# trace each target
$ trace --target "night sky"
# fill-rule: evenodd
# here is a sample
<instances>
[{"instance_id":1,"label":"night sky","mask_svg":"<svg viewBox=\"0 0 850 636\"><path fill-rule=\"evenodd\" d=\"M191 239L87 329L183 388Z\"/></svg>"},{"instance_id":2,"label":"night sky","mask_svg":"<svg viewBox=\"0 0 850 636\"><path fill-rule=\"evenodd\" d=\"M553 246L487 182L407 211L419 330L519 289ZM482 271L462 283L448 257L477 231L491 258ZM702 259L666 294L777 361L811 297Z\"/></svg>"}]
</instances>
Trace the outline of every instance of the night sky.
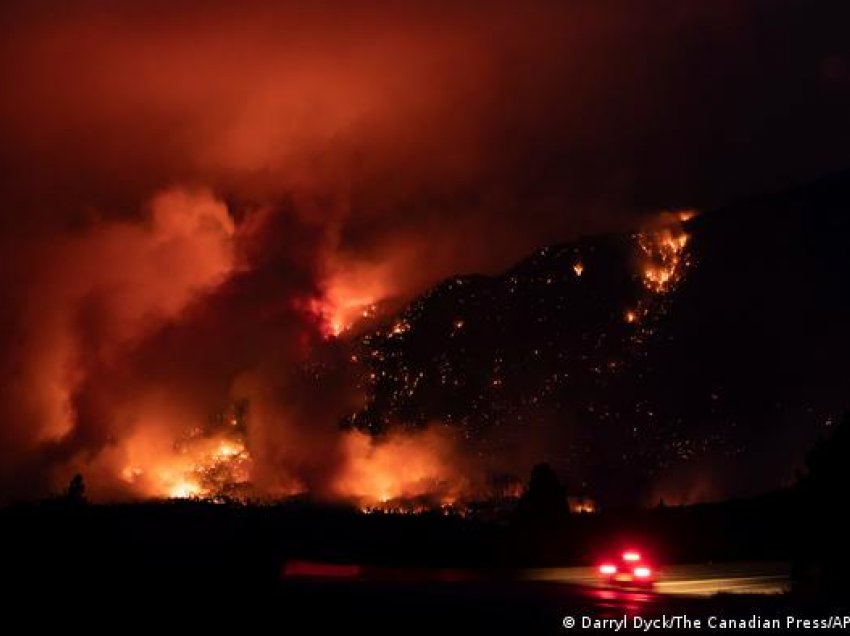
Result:
<instances>
[{"instance_id":1,"label":"night sky","mask_svg":"<svg viewBox=\"0 0 850 636\"><path fill-rule=\"evenodd\" d=\"M0 499L44 496L81 471L95 500L207 495L222 490L379 499L435 493L443 502L486 491L500 474L525 478L533 461L550 460L571 486L607 498L645 503L661 496L692 500L756 492L788 483L802 451L843 409L844 320L846 178L790 195L788 190L850 167L850 49L846 1L573 0L568 2L350 3L182 2L4 3L0 11L0 196ZM679 241L675 278L658 290L646 284L647 268L671 265L652 245L666 233ZM422 394L399 396L421 372ZM687 222L662 211L701 210ZM604 430L604 411L621 423ZM467 389L443 390L460 377Z\"/></svg>"}]
</instances>

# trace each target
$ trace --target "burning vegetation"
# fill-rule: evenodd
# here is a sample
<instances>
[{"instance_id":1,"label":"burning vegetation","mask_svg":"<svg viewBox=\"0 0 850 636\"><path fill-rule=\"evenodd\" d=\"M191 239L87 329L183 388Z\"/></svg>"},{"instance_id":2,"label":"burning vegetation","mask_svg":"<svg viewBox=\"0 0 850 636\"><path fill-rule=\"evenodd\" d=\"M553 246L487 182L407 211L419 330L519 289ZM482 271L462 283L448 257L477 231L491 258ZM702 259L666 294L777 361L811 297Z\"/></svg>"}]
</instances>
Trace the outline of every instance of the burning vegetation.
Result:
<instances>
[{"instance_id":1,"label":"burning vegetation","mask_svg":"<svg viewBox=\"0 0 850 636\"><path fill-rule=\"evenodd\" d=\"M660 19L625 1L617 12L599 3L547 3L518 15L512 2L474 16L468 9L388 8L302 10L299 3L260 3L235 21L228 6L173 10L172 3L110 3L101 10L83 2L59 13L46 6L4 13L0 64L10 78L0 99L4 204L0 276L0 496L9 499L43 496L83 472L93 499L163 496L223 497L310 490L373 497L464 491L468 471L449 470L433 457L399 485L363 476L367 468L386 472L384 453L411 454L406 445L387 441L396 431L443 426L458 430L467 454L496 471L520 473L546 453L558 454L559 471L590 464L586 430L626 429L628 454L650 438L680 457L691 457L707 440L686 444L658 426L659 408L615 383L635 369L689 266L686 211L629 238L623 235L542 249L503 275L493 275L546 241L569 240L579 232L613 232L632 216L631 191L658 201L672 192L659 175L678 175L677 195L714 200L723 192L705 192L704 166L667 152L671 124L684 148L712 149L711 131L730 128L705 116L735 111L691 99L691 77L679 67L701 67L700 54L682 61L682 33L736 34L726 10L686 11ZM244 424L209 423L210 415L247 394L251 410ZM658 152L624 153L615 186L607 189L613 149L638 147ZM610 95L634 93L636 79L651 102L639 109ZM633 50L634 73L618 73L624 50L649 38L656 44ZM747 161L756 184L775 172L775 162ZM780 67L764 86L786 87L789 69ZM384 307L393 298L415 299L395 316ZM668 118L670 97L683 100L678 111L691 122ZM356 436L378 439L367 460ZM723 163L735 178L711 181L742 184L739 166ZM612 405L609 396L620 389L628 405ZM686 51L731 51L741 48L699 46ZM756 104L773 104L776 91L766 90ZM294 370L303 370L308 382L289 383ZM770 130L784 133L781 117ZM738 68L734 53L723 65Z\"/></svg>"},{"instance_id":2,"label":"burning vegetation","mask_svg":"<svg viewBox=\"0 0 850 636\"><path fill-rule=\"evenodd\" d=\"M354 431L346 434L344 440L345 456L344 467L334 485L334 489L339 498L356 501L363 511L397 511L416 512L428 509L450 509L472 494L471 476L462 469L465 462L458 456L457 447L452 432L444 427L432 427L419 431L401 432L392 434L383 439L376 439L365 433Z\"/></svg>"},{"instance_id":3,"label":"burning vegetation","mask_svg":"<svg viewBox=\"0 0 850 636\"><path fill-rule=\"evenodd\" d=\"M436 379L438 386L461 391L471 380L459 376L455 362L439 359L434 370L411 366L400 357L423 320L421 300L394 317L380 314L380 296L349 293L338 280L321 301L313 301L309 309L319 320L323 337L332 339L324 346L355 345L344 357L360 380L367 408L349 414L346 424L352 429L336 431L327 438L328 452L338 465L318 495L351 502L366 512L417 512L426 510L463 511L469 501L504 497L491 488L484 465L498 466L497 458L485 456L484 464L467 459L474 445L461 452L460 437L475 438L455 412L429 413L429 423L411 415L410 407L425 397ZM167 448L142 434L127 440L127 460L121 470L121 479L137 494L150 497L197 498L213 500L258 499L268 495L254 485L255 459L250 451L248 402L239 403L212 419L207 425L193 427L180 434ZM639 266L638 303L624 311L624 322L635 327L631 338L638 346L652 336L653 320L665 308L665 298L681 281L690 262L687 251L689 237L682 224L692 213L665 214L654 227L633 235ZM480 396L471 398L481 404L499 404L518 380L501 355L495 357ZM461 342L478 332L459 303L447 317L443 337ZM599 257L591 250L576 248L572 251L570 268L573 279L562 284L574 286ZM569 505L574 512L593 512L595 504L590 499L572 498ZM555 374L539 395L530 399L530 408L545 401L559 379ZM615 359L598 366L599 374L618 374L624 363ZM310 483L295 480L284 491L284 495L312 490ZM532 356L550 355L562 348L553 344L533 350ZM393 387L390 401L400 407L394 412L377 401L387 397L386 387ZM309 361L305 374L322 374L321 365ZM355 324L360 324L361 336L343 338ZM468 283L459 277L447 284L464 290ZM540 283L548 287L558 282L548 273ZM385 420L376 423L373 414L379 406ZM520 419L528 406L516 411ZM515 283L508 277L509 292ZM514 499L521 486L513 487ZM598 262L592 270L605 267Z\"/></svg>"},{"instance_id":4,"label":"burning vegetation","mask_svg":"<svg viewBox=\"0 0 850 636\"><path fill-rule=\"evenodd\" d=\"M287 311L309 316L316 333L303 332L303 325L266 340L273 346L252 351L254 358L283 356L256 378L280 373L284 360L305 383L259 391L210 418L176 391L155 383L134 395L132 374L124 386L105 377L100 380L115 395L112 414L133 422L132 432L109 442L98 456L75 459L73 470L90 475L94 498L195 498L216 501L269 499L302 493L351 502L366 511L463 510L470 501L505 498L492 487L492 475L519 475L548 451L534 436L518 439L504 434L564 412L569 405L561 401L574 381L583 374L606 383L626 369L629 361L602 352L607 333L590 334L606 325L588 297L618 265L615 256L592 244L542 249L540 259L563 258L561 265L536 271L535 261L499 277L499 288L485 285L482 279L455 276L394 314L385 310L385 296L392 287L382 278L357 288L350 277L332 276L326 284L303 290L310 301L285 306ZM684 277L689 261L682 216L674 216L654 228L634 235L640 267L635 305L623 311L634 344L651 337L652 318L664 310L664 300ZM225 228L208 239L222 250L226 268L210 268L211 286L225 279L239 284L242 273L251 271L254 231L269 219L261 216L234 228L226 209L214 200L171 197L161 200L186 206L203 220L213 218L201 227ZM507 329L490 307L515 308L528 323L517 343L530 348L521 352L493 346L491 339ZM250 314L231 316L240 329L231 333L235 342L250 342L255 323L279 325L279 314L266 323L269 306L260 301ZM236 395L246 380L226 369L214 387ZM537 386L525 386L524 366L529 360L549 372ZM168 232L184 237L184 229L165 207L158 219ZM538 286L564 303L546 307L534 299ZM603 419L615 417L604 403L588 404L588 412ZM292 412L284 404L315 400L314 411ZM186 294L166 319L192 309L191 298ZM343 411L333 400L353 392L353 411ZM441 316L433 314L446 291L456 296ZM141 377L157 377L156 365L132 370ZM274 349L294 340L300 348L279 353ZM182 342L165 340L161 350L163 356ZM570 317L561 327L557 323L559 312ZM190 341L195 334L183 330L179 338ZM151 250L163 249L154 235ZM568 450L564 459L579 458Z\"/></svg>"},{"instance_id":5,"label":"burning vegetation","mask_svg":"<svg viewBox=\"0 0 850 636\"><path fill-rule=\"evenodd\" d=\"M667 310L667 297L682 281L691 263L687 248L690 237L683 224L697 214L693 209L675 212L663 212L656 219L652 227L632 235L638 250L638 265L641 283L647 293L640 295L635 305L625 310L623 318L626 323L637 328L633 337L635 344L639 346L652 336L652 326L645 323L647 318L662 316Z\"/></svg>"},{"instance_id":6,"label":"burning vegetation","mask_svg":"<svg viewBox=\"0 0 850 636\"><path fill-rule=\"evenodd\" d=\"M667 227L648 234L642 233L637 236L638 244L645 258L645 263L643 267L643 277L644 285L651 291L655 293L665 293L675 286L683 275L682 270L689 264L683 258L683 253L688 241L688 236L681 227L671 228Z\"/></svg>"},{"instance_id":7,"label":"burning vegetation","mask_svg":"<svg viewBox=\"0 0 850 636\"><path fill-rule=\"evenodd\" d=\"M646 351L668 309L674 291L684 279L691 264L685 223L694 213L688 212L661 214L649 228L634 234L625 244L597 242L542 249L529 260L499 278L454 277L408 306L401 314L352 339L357 349L352 359L363 366L360 387L367 397L365 406L346 417L346 424L379 436L400 426L423 427L436 420L460 431L483 461L480 465L522 475L529 465L517 456L546 457L547 449L532 437L516 440L504 431L521 430L574 409L583 399L572 394L576 387L590 384L597 399L586 401L585 412L602 428L627 419L636 422L631 429L635 448L657 433L650 427L659 415L653 406L639 399L630 405L633 415L610 403L610 386L627 376ZM599 290L622 285L621 295L632 300L611 324L609 308L599 304ZM453 499L440 499L446 484L432 484L411 492L414 499L430 492L430 506L437 508ZM579 445L565 453L565 462L582 462L588 447ZM684 442L672 436L660 455L680 449ZM479 474L473 496L481 499L488 478ZM535 385L527 380L528 363L534 364ZM437 351L419 349L424 342L441 344ZM541 379L538 369L550 370Z\"/></svg>"},{"instance_id":8,"label":"burning vegetation","mask_svg":"<svg viewBox=\"0 0 850 636\"><path fill-rule=\"evenodd\" d=\"M251 493L251 456L246 445L246 410L244 405L240 405L219 416L209 426L192 428L175 440L169 449L160 448L154 440L146 440L144 435L132 436L127 445L128 462L121 471L121 476L131 489L144 496L158 498L198 498L216 501L247 498Z\"/></svg>"},{"instance_id":9,"label":"burning vegetation","mask_svg":"<svg viewBox=\"0 0 850 636\"><path fill-rule=\"evenodd\" d=\"M472 493L472 479L461 468L465 463L458 454L455 435L443 427L433 427L419 431L399 431L377 438L359 431L340 431L335 441L339 465L326 496L353 503L365 511L400 511L413 512L438 508L449 509ZM142 435L131 438L125 448L130 461L121 469L121 479L140 496L156 498L189 498L213 501L241 501L266 499L268 495L252 487L252 457L247 446L247 404L232 408L205 427L192 428L166 448ZM287 494L297 494L303 490L302 486Z\"/></svg>"}]
</instances>

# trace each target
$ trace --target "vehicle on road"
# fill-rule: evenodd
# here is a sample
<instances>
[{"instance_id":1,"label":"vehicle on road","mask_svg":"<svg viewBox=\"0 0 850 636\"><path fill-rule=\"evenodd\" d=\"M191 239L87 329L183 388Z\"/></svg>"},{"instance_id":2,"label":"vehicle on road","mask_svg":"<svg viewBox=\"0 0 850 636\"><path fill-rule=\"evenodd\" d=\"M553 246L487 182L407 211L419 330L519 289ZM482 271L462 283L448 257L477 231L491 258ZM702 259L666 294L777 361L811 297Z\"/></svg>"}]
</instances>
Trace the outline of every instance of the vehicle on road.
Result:
<instances>
[{"instance_id":1,"label":"vehicle on road","mask_svg":"<svg viewBox=\"0 0 850 636\"><path fill-rule=\"evenodd\" d=\"M621 586L651 588L656 580L656 569L639 550L630 548L624 550L615 558L607 558L602 560L597 569L599 575L608 586Z\"/></svg>"}]
</instances>

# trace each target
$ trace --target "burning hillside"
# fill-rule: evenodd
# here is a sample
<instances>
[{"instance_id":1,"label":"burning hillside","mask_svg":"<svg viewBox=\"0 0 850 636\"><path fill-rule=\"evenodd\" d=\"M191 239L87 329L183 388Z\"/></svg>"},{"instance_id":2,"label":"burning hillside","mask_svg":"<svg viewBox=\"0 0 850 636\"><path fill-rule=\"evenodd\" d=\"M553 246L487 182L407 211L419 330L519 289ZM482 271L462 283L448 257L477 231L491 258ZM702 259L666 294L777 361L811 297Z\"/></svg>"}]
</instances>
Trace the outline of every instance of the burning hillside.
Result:
<instances>
[{"instance_id":1,"label":"burning hillside","mask_svg":"<svg viewBox=\"0 0 850 636\"><path fill-rule=\"evenodd\" d=\"M366 510L386 510L393 509L413 511L452 506L459 501L474 497L472 475L463 469L469 462L458 456L456 444L450 431L432 428L421 431L400 432L378 439L357 431L340 432L340 466L327 494L335 500L351 502ZM196 429L167 449L155 439L147 440L140 436L127 440L129 463L121 470L121 477L138 496L153 498L200 499L213 501L268 500L271 496L251 484L252 459L242 435L237 432L235 423L233 432L203 432ZM308 492L306 485L294 484L289 492L275 492L272 498Z\"/></svg>"},{"instance_id":2,"label":"burning hillside","mask_svg":"<svg viewBox=\"0 0 850 636\"><path fill-rule=\"evenodd\" d=\"M785 236L797 234L812 242L810 225L781 198L769 199L755 216L744 206L736 212L741 223L725 212L696 217L693 211L662 214L640 231L629 235L611 235L543 249L499 277L466 276L449 279L409 305L396 321L361 335L356 358L370 369L360 378L368 403L348 417L347 423L375 432L439 421L458 428L474 445L483 465L523 476L533 462L544 459L556 466L574 490L590 490L608 501L644 497L676 502L737 492L732 470L723 475L708 467L720 462L744 468L764 446L777 443L769 424L775 416L784 432L801 440L795 447L804 449L836 407L835 401L807 401L818 384L791 385L778 374L792 362L815 354L797 349L779 368L764 367L790 316L774 306L788 294L809 296L800 274L786 257ZM792 478L793 450L776 451L765 462L763 489ZM747 352L748 363L788 391L779 402L770 390L754 392L746 367L728 363ZM814 252L797 244L797 257L822 274L830 268L818 262L837 252ZM778 209L784 225L774 232L765 232L769 210ZM829 345L820 344L821 355L835 360ZM762 325L769 326L742 330L741 324ZM832 219L829 206L817 212Z\"/></svg>"},{"instance_id":3,"label":"burning hillside","mask_svg":"<svg viewBox=\"0 0 850 636\"><path fill-rule=\"evenodd\" d=\"M662 214L659 223L659 227L652 231L637 234L636 239L643 256L642 268L644 284L649 290L659 294L670 291L681 279L688 264L686 249L689 237L682 224L695 217L695 211L689 210L671 214L667 213Z\"/></svg>"},{"instance_id":4,"label":"burning hillside","mask_svg":"<svg viewBox=\"0 0 850 636\"><path fill-rule=\"evenodd\" d=\"M350 414L347 422L356 429L329 435L337 466L330 483L318 494L357 502L364 508L410 506L399 502L417 502L413 508L450 506L463 499L488 497L492 475L513 471L519 476L528 471L523 461L515 457L503 462L486 429L469 430L452 411L439 414L443 427L423 420L430 415L390 414L380 425L370 419L370 410L387 384L398 383L393 400L413 404L421 391L434 381L424 369L401 368L399 376L385 367L416 334L420 322L415 312L429 300L419 300L395 318L377 316L375 297L345 296L339 287L330 287L326 299L312 304L325 336L348 348L347 330L360 331L355 350L343 364L350 366L365 395L367 408ZM144 429L127 441L127 463L121 470L122 479L137 495L161 497L238 498L277 496L312 490L310 484L295 477L270 492L252 482L250 407L246 403L212 419L210 424L186 429L168 448ZM688 235L682 226L683 216L666 214L650 228L631 237L632 246L622 244L621 267L637 262L636 270L618 272L624 278L642 282L642 286L631 284L636 302L626 313L628 323L640 323L631 335L626 331L624 342L645 343L668 294L682 281L690 259L686 251ZM610 269L613 264L601 260L593 243L568 249L574 279L566 278L563 285L594 285L595 269ZM483 386L497 403L512 375L502 357L496 357ZM628 360L612 359L603 364L584 355L593 372L611 376L621 373ZM475 329L466 318L453 317L445 336L463 342ZM439 385L460 388L470 383L452 375L452 367L447 360L439 362ZM532 414L554 387L549 383L542 395L529 401L527 412ZM329 371L309 360L301 373L320 375ZM514 293L520 293L520 278L514 273L508 279ZM541 282L548 287L557 283L550 274ZM368 324L378 321L386 325L370 332ZM344 318L344 329L334 329L335 320ZM463 401L457 405L462 411L475 405ZM451 430L467 439L463 444ZM465 286L460 278L452 285ZM465 303L454 309L454 317ZM473 462L468 455L482 458ZM334 346L333 342L316 346Z\"/></svg>"},{"instance_id":5,"label":"burning hillside","mask_svg":"<svg viewBox=\"0 0 850 636\"><path fill-rule=\"evenodd\" d=\"M813 45L786 32L765 40L757 87L739 55L766 8L742 11L738 3L691 3L674 12L649 12L635 3L535 3L517 14L515 3L497 2L485 12L460 3L436 12L430 4L273 3L260 0L235 12L231 3L75 3L61 9L16 0L0 4L0 64L6 80L0 102L0 216L0 500L39 497L59 490L79 471L96 501L159 496L279 496L306 491L322 497L459 493L496 474L523 475L534 462L547 458L581 491L630 484L636 499L659 472L704 458L742 456L769 422L782 422L777 447L798 448L792 413L806 432L835 402L832 379L807 372L795 394L788 381L841 350L822 345L832 319L791 318L788 306L825 308L824 294L800 291L799 279L840 299L842 244L790 222L790 244L777 239L784 218L762 218L760 230L675 213L647 224L647 209L728 199L775 183L777 174L805 176L831 167L845 152L846 108L824 102L842 95L842 34ZM709 62L725 80L709 101L693 87L693 70ZM777 384L781 408L739 377L745 367ZM805 24L825 17L799 2L777 25ZM427 442L431 428L451 430L452 460ZM413 471L392 487L365 474L400 470ZM765 119L784 90L794 95L794 108ZM801 200L797 210L832 214L827 202ZM812 65L789 63L788 44L797 48ZM801 365L764 367L778 352ZM397 437L422 439L423 458ZM245 404L235 426L220 415ZM788 143L788 122L805 127ZM805 334L793 343L776 344L789 333ZM727 371L732 355L748 362Z\"/></svg>"},{"instance_id":6,"label":"burning hillside","mask_svg":"<svg viewBox=\"0 0 850 636\"><path fill-rule=\"evenodd\" d=\"M112 437L96 455L73 455L69 465L88 476L95 498L140 498L266 499L308 492L314 496L353 502L365 510L414 510L463 506L462 502L500 496L492 487L501 474L517 485L535 462L548 459L577 491L608 492L601 474L627 475L634 484L730 450L728 439L711 426L696 427L668 387L682 386L668 375L691 368L665 361L679 353L666 345L681 327L672 312L690 311L689 280L712 261L691 212L662 215L640 232L601 237L544 249L499 277L457 277L447 280L396 313L385 313L380 296L347 295L342 285L309 292L315 300L289 306L316 326L311 336L286 357L300 362L271 386L250 374L229 383L230 406L213 414L187 409L184 397L153 382L145 393L124 385L132 376L102 376L103 387L121 398L114 413L135 423L127 435ZM241 272L250 271L256 225L269 222L260 214L238 230L218 220L226 230L208 240L220 241L232 275L211 267L211 276L231 276L238 286ZM169 205L189 205L200 221L219 218L220 209L204 201L176 195L159 199L151 243L157 249L183 237L181 225L169 222ZM105 343L105 363L140 337L130 332ZM159 336L165 353L194 335L182 329ZM710 389L713 413L732 412L722 389ZM178 312L183 310L151 296L155 311ZM306 412L281 405L279 395L287 397ZM86 404L77 403L96 416L98 403ZM338 404L326 404L327 395L345 398ZM313 428L298 428L293 423L313 420ZM262 305L251 320L264 321ZM156 361L139 359L140 369Z\"/></svg>"},{"instance_id":7,"label":"burning hillside","mask_svg":"<svg viewBox=\"0 0 850 636\"><path fill-rule=\"evenodd\" d=\"M396 313L384 311L380 296L345 295L344 286L327 286L320 300L292 307L317 325L295 368L268 387L249 375L231 384L232 406L212 415L181 410L179 398L163 409L162 397L127 394L123 410L138 423L131 434L108 443L100 454L72 465L90 477L94 496L226 499L266 499L308 492L317 497L350 501L367 510L456 509L467 501L501 496L492 485L504 478L519 485L532 464L545 459L557 467L574 490L610 494L611 477L621 476L638 488L651 488L657 476L684 471L712 456L738 452L727 437L683 400L706 381L698 377L684 386L670 375L694 376L690 361L683 363L669 343L682 336L682 315L696 307L690 280L718 262L706 246L704 223L694 224L693 213L664 213L639 232L600 237L542 250L499 277L455 277L444 282ZM708 389L712 417L736 418L723 387ZM275 395L288 396L306 412L281 405ZM325 404L327 395L345 396L341 404ZM307 419L316 423L311 429L292 426ZM235 233L244 245L252 234ZM685 478L682 492L695 492ZM665 499L678 500L667 486ZM705 470L698 473L705 492Z\"/></svg>"}]
</instances>

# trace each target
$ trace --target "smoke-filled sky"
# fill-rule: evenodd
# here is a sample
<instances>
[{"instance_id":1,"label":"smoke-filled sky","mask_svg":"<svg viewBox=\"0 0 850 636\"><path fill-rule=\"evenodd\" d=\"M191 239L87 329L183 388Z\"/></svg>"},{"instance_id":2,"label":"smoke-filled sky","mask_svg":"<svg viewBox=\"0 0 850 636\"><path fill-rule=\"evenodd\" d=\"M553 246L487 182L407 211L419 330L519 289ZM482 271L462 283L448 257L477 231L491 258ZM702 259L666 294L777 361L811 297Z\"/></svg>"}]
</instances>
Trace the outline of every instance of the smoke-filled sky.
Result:
<instances>
[{"instance_id":1,"label":"smoke-filled sky","mask_svg":"<svg viewBox=\"0 0 850 636\"><path fill-rule=\"evenodd\" d=\"M642 215L661 208L713 206L740 195L789 185L850 165L850 59L846 34L850 8L844 1L571 0L562 2L361 3L195 2L10 2L0 8L0 220L0 492L14 496L46 492L77 469L88 473L103 496L119 496L125 486L117 476L141 454L169 453L175 434L239 399L251 399L250 443L256 480L272 491L298 486L329 490L351 441L340 442L334 424L356 396L343 376L313 395L284 379L323 338L324 321L332 314L389 297L410 297L442 277L457 272L499 270L539 245L634 225Z\"/></svg>"}]
</instances>

